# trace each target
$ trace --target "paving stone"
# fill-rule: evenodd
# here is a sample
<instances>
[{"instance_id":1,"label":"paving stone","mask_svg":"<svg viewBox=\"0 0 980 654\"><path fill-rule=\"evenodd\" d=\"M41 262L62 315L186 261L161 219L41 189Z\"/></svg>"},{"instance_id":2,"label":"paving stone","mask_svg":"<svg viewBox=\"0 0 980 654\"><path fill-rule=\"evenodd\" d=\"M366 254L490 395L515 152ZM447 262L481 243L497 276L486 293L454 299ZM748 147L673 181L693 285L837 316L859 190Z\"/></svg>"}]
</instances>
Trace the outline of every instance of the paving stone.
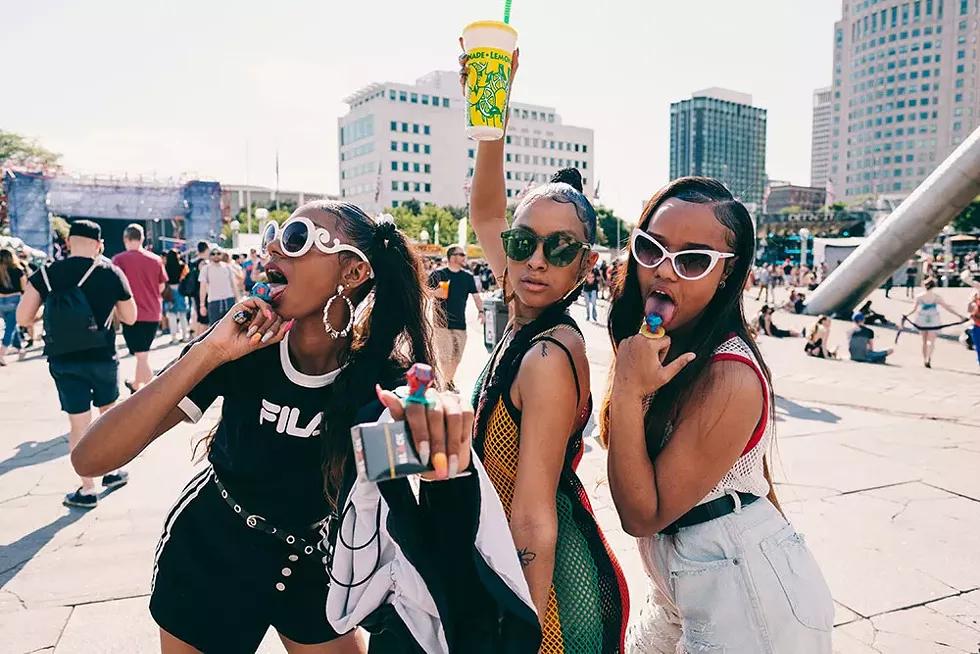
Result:
<instances>
[{"instance_id":1,"label":"paving stone","mask_svg":"<svg viewBox=\"0 0 980 654\"><path fill-rule=\"evenodd\" d=\"M0 651L16 654L26 653L55 646L72 612L71 607L53 607L41 609L23 610L8 613L0 612Z\"/></svg>"}]
</instances>

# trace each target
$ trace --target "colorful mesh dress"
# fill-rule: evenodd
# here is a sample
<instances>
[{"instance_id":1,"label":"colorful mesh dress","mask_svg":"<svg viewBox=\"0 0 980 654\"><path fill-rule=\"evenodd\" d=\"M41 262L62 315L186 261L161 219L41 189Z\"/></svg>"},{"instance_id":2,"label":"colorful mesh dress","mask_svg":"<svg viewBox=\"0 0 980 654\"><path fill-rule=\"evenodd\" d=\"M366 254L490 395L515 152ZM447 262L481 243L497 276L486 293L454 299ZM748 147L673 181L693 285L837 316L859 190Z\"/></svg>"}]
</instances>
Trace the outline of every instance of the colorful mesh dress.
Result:
<instances>
[{"instance_id":1,"label":"colorful mesh dress","mask_svg":"<svg viewBox=\"0 0 980 654\"><path fill-rule=\"evenodd\" d=\"M543 638L540 651L544 654L612 654L624 652L624 642L629 610L628 589L621 569L596 522L588 496L576 473L583 451L583 431L592 410L592 399L590 394L586 409L576 420L574 433L569 439L557 490L558 529L553 580L546 613L542 621ZM514 371L500 371L506 375L501 398L491 410L484 433L474 435L474 446L502 502L506 515L510 518L516 479L520 436L521 413L511 401L510 390L524 353L520 353ZM567 315L561 326L533 337L526 350L542 340L554 344L569 357L578 392L579 384L571 353L550 335L556 329L572 329L581 337L580 329ZM491 367L500 353L496 351L478 381L474 404L480 412L489 408L481 406Z\"/></svg>"}]
</instances>

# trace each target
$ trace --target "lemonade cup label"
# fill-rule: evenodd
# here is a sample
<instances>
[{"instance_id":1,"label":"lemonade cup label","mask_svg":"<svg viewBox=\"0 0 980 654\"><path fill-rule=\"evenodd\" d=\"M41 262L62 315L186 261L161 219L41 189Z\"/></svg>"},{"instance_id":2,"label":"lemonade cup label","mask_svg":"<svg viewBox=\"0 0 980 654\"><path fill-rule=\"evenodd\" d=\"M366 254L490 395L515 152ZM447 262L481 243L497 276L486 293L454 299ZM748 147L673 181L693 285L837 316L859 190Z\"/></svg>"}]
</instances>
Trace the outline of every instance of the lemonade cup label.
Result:
<instances>
[{"instance_id":1,"label":"lemonade cup label","mask_svg":"<svg viewBox=\"0 0 980 654\"><path fill-rule=\"evenodd\" d=\"M496 48L486 47L475 47L467 52L468 57L466 87L467 85L467 126L492 127L503 129L507 112L512 66L512 54Z\"/></svg>"}]
</instances>

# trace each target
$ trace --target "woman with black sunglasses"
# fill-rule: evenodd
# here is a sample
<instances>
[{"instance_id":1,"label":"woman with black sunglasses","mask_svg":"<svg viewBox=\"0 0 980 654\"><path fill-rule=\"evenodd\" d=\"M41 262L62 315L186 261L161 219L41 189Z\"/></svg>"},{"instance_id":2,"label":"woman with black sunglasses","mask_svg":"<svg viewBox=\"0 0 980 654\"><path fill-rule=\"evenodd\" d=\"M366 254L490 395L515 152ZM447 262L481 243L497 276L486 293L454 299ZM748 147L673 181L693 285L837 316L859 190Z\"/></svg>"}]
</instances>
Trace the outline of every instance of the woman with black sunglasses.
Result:
<instances>
[{"instance_id":1,"label":"woman with black sunglasses","mask_svg":"<svg viewBox=\"0 0 980 654\"><path fill-rule=\"evenodd\" d=\"M482 467L470 463L471 408L455 394L429 391L424 401L405 405L389 391L402 383L411 362L431 363L430 328L424 316L427 299L420 258L390 220L375 221L351 204L323 201L301 206L281 228L270 222L262 242L271 256L265 269L270 287L256 286L251 297L237 304L160 376L94 424L71 455L75 468L89 476L130 460L182 420L198 421L220 395L224 398L220 421L208 440L208 465L194 477L167 516L154 561L150 610L159 627L163 652L254 652L271 624L290 653L361 654L367 650L353 629L360 625L371 631L371 652L388 653L511 651L500 640L535 643L541 638L526 589L498 579L521 577L520 564L509 539L487 540L486 534L506 532L506 520ZM395 419L406 419L423 463L434 467L416 498L405 477L376 484L358 478L352 452L351 426L381 419L386 407ZM486 609L473 616L453 612L477 603Z\"/></svg>"},{"instance_id":2,"label":"woman with black sunglasses","mask_svg":"<svg viewBox=\"0 0 980 654\"><path fill-rule=\"evenodd\" d=\"M582 177L575 169L563 169L548 183L529 191L515 208L513 225L507 225L503 140L480 142L472 188L471 223L507 301L513 305L514 315L482 376L475 397L478 412L473 444L502 500L543 632L540 652L622 653L628 614L628 591L621 569L599 528L576 469L583 450L582 434L592 412L589 366L583 335L567 312L580 293L585 277L595 264L596 213L583 193Z\"/></svg>"},{"instance_id":3,"label":"woman with black sunglasses","mask_svg":"<svg viewBox=\"0 0 980 654\"><path fill-rule=\"evenodd\" d=\"M755 253L754 223L744 206L719 182L704 178L680 178L663 187L647 204L632 238L629 263L616 282L609 314L609 331L616 356L602 410L600 440L609 447L608 472L613 499L625 530L637 538L641 558L653 585L652 599L642 611L629 637L629 652L672 654L676 652L725 651L767 654L830 654L834 612L830 591L802 538L781 514L769 473L767 455L773 441L774 403L770 372L746 325L741 298Z\"/></svg>"}]
</instances>

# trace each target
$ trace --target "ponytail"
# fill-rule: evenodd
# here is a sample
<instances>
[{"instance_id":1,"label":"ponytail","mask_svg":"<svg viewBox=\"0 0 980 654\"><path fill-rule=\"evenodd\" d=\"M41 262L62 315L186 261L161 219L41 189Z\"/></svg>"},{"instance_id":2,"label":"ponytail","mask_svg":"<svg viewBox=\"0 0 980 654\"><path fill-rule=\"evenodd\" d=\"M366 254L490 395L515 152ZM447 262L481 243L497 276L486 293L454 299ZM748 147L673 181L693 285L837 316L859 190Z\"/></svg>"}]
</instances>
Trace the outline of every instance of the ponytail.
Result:
<instances>
[{"instance_id":1,"label":"ponytail","mask_svg":"<svg viewBox=\"0 0 980 654\"><path fill-rule=\"evenodd\" d=\"M334 202L316 202L318 208L340 217L342 231L368 258L374 273L362 302L366 304L355 325L351 346L341 361L342 371L331 386L324 411L321 441L325 496L333 508L337 510L345 466L352 454L350 429L358 411L375 397L375 384L389 389L400 383L407 369L414 363L432 364L431 329L425 313L427 293L421 260L402 232L389 220L374 221L353 204Z\"/></svg>"}]
</instances>

